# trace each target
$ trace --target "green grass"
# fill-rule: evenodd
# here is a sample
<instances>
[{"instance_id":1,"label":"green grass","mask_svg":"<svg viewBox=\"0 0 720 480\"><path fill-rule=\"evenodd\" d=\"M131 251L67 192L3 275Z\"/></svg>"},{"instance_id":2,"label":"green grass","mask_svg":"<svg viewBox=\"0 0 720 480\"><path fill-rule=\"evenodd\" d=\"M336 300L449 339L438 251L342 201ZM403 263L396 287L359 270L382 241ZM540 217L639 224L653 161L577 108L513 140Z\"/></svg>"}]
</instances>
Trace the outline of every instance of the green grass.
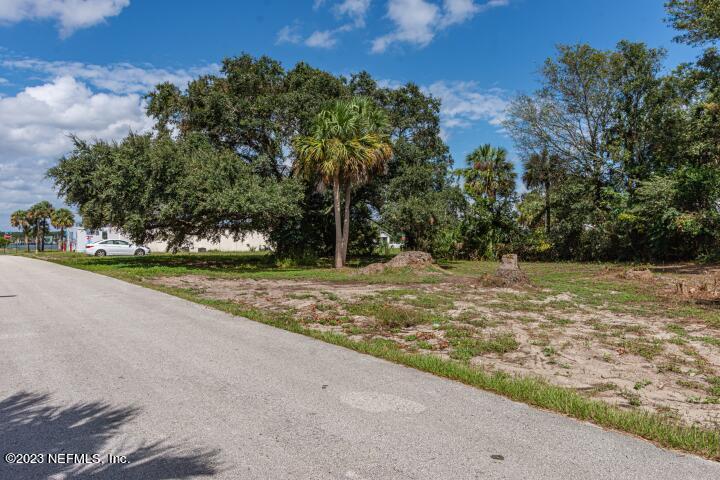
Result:
<instances>
[{"instance_id":1,"label":"green grass","mask_svg":"<svg viewBox=\"0 0 720 480\"><path fill-rule=\"evenodd\" d=\"M358 278L351 270L337 271L323 265L319 267L276 265L270 256L259 254L152 255L148 257L98 259L81 255L47 254L39 258L119 278L240 316L414 368L502 395L524 403L641 437L663 446L720 460L720 431L682 424L670 416L650 413L639 409L623 409L563 387L552 385L538 378L517 376L499 372L491 373L464 361L481 352L507 353L517 348L517 341L510 333L476 338L470 330L454 329L448 340L456 343L457 359L446 359L426 353L405 351L395 342L385 339L357 340L338 333L309 329L287 312L265 311L228 301L203 298L198 292L149 284L145 280L155 277L189 274L236 278L311 279L320 281L407 284L437 282L437 276L431 273L403 271ZM592 302L599 305L612 301L613 308L632 310L640 302L642 308L652 309L653 297L628 284L596 281L601 265L570 264L528 264L524 267L535 284L554 293L571 292L579 303ZM380 321L383 328L398 328L426 323L447 325L446 318L419 307L437 304L438 298L424 297L414 305L399 306L375 299L348 305L351 313L372 315ZM493 270L494 264L487 262L453 262L443 264L452 274L479 275ZM642 355L656 356L658 347L650 342L628 341L624 346ZM630 404L638 404L637 396L628 391L627 397ZM713 394L720 382L708 381ZM700 309L708 319L714 314ZM619 292L610 296L607 289ZM503 299L512 304L512 299Z\"/></svg>"},{"instance_id":2,"label":"green grass","mask_svg":"<svg viewBox=\"0 0 720 480\"><path fill-rule=\"evenodd\" d=\"M636 390L640 390L646 387L647 386L651 385L652 382L648 380L641 380L643 381L636 382L634 386L635 391Z\"/></svg>"},{"instance_id":3,"label":"green grass","mask_svg":"<svg viewBox=\"0 0 720 480\"><path fill-rule=\"evenodd\" d=\"M618 345L623 348L629 353L637 355L649 360L651 360L660 354L664 351L664 347L661 341L655 340L650 341L642 338L637 338L633 339L626 339L621 341Z\"/></svg>"},{"instance_id":4,"label":"green grass","mask_svg":"<svg viewBox=\"0 0 720 480\"><path fill-rule=\"evenodd\" d=\"M379 326L386 329L405 328L423 324L433 324L447 321L447 319L429 312L409 307L400 306L385 302L380 302L371 300L355 303L346 304L345 308L351 315L360 315L370 317L374 317L377 321Z\"/></svg>"},{"instance_id":5,"label":"green grass","mask_svg":"<svg viewBox=\"0 0 720 480\"><path fill-rule=\"evenodd\" d=\"M58 263L99 273L109 273L120 278L149 278L161 276L201 275L210 277L280 280L308 280L347 283L363 282L373 284L396 284L435 283L439 281L438 275L431 270L417 272L410 269L388 270L374 275L359 275L356 269L380 258L372 258L350 261L348 268L338 270L333 268L328 260L321 260L315 265L297 265L276 260L273 256L265 253L223 253L211 252L200 254L174 254L156 253L142 257L109 257L99 258L76 253L48 253L28 255Z\"/></svg>"},{"instance_id":6,"label":"green grass","mask_svg":"<svg viewBox=\"0 0 720 480\"><path fill-rule=\"evenodd\" d=\"M434 348L433 347L429 342L422 340L417 342L417 347L421 349L427 350L431 350Z\"/></svg>"},{"instance_id":7,"label":"green grass","mask_svg":"<svg viewBox=\"0 0 720 480\"><path fill-rule=\"evenodd\" d=\"M468 360L473 357L483 354L488 353L504 354L518 349L519 344L511 333L506 333L487 337L479 338L464 337L452 338L449 342L455 348L450 354L451 358L462 360Z\"/></svg>"}]
</instances>

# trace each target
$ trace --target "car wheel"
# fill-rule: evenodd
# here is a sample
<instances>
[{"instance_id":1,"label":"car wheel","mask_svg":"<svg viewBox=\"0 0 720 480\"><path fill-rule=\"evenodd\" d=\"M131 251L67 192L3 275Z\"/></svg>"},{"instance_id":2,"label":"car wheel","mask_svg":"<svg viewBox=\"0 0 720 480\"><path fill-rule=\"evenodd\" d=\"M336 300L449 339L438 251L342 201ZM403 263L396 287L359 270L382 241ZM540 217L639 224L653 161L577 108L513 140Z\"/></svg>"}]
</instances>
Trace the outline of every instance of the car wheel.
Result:
<instances>
[{"instance_id":1,"label":"car wheel","mask_svg":"<svg viewBox=\"0 0 720 480\"><path fill-rule=\"evenodd\" d=\"M145 251L142 249L137 249L135 252L135 256L143 256L145 255Z\"/></svg>"},{"instance_id":2,"label":"car wheel","mask_svg":"<svg viewBox=\"0 0 720 480\"><path fill-rule=\"evenodd\" d=\"M99 250L95 252L95 256L102 257L106 256L106 251L102 250Z\"/></svg>"}]
</instances>

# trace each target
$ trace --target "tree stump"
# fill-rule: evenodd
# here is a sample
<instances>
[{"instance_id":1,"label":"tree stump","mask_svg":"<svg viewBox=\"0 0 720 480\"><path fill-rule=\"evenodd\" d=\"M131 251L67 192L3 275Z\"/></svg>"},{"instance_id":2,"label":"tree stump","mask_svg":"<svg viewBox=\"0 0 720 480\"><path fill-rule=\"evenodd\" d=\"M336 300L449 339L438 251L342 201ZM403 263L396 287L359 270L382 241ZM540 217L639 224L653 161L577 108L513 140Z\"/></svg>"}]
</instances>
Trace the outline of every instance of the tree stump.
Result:
<instances>
[{"instance_id":1,"label":"tree stump","mask_svg":"<svg viewBox=\"0 0 720 480\"><path fill-rule=\"evenodd\" d=\"M495 274L496 279L503 285L510 286L529 283L529 280L525 273L519 268L518 262L518 258L516 254L507 254L502 256L500 265Z\"/></svg>"}]
</instances>

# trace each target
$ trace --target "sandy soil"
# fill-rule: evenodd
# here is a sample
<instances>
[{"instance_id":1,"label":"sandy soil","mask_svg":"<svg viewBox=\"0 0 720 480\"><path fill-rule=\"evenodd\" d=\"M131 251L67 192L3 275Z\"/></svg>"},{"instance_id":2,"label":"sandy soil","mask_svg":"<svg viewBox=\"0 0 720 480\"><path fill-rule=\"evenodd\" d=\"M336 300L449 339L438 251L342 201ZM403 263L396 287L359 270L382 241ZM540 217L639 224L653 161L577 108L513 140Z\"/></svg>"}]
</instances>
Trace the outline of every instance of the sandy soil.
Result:
<instances>
[{"instance_id":1,"label":"sandy soil","mask_svg":"<svg viewBox=\"0 0 720 480\"><path fill-rule=\"evenodd\" d=\"M489 339L512 336L518 344L505 353L484 352L464 360L487 369L541 377L555 384L565 386L627 408L643 408L704 426L720 427L720 331L699 320L633 313L614 307L612 296L618 292L607 291L608 298L588 305L570 292L553 293L535 288L488 288L473 282L464 283L455 278L446 282L423 285L387 285L279 280L219 279L189 275L155 279L161 285L190 289L207 298L228 300L261 309L290 313L311 328L334 331L358 338L386 338L409 350L457 358L459 339ZM389 307L401 307L417 312L429 312L443 319L402 328L387 329L371 316L349 314L350 306L376 301ZM674 272L656 271L651 278L624 280L650 283L669 296L676 295L674 284L684 282L686 292L701 285L706 272Z\"/></svg>"}]
</instances>

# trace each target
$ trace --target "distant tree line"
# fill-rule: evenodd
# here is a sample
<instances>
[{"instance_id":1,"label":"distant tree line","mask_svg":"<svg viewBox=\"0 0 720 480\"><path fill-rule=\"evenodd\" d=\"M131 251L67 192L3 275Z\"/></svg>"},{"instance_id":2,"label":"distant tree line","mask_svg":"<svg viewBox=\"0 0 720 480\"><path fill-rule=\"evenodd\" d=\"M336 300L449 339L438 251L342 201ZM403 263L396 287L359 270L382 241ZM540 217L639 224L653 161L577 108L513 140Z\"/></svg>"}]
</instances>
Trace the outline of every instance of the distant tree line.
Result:
<instances>
[{"instance_id":1,"label":"distant tree line","mask_svg":"<svg viewBox=\"0 0 720 480\"><path fill-rule=\"evenodd\" d=\"M514 140L523 164L521 180L528 190L521 194L516 191L517 174L504 149L483 144L465 159L465 168L456 169L440 135L439 102L411 82L398 88L381 87L366 71L343 78L301 63L288 70L272 58L244 55L224 60L220 74L199 77L182 90L169 83L158 85L148 96L147 112L156 122L152 133L131 135L117 143L91 142L75 137L75 149L48 172L67 203L76 206L90 229L110 224L124 230L138 243L161 238L178 247L191 235L214 239L227 232L239 237L254 230L267 234L278 255L297 257L336 255L336 264L343 264L346 256L372 253L380 226L393 236L402 237L406 248L426 250L439 257L494 258L509 251L536 259L678 259L716 256L720 241L720 55L713 45L719 37L717 0L680 0L667 2L668 21L681 32L676 39L696 45L711 44L694 63L683 64L670 73L663 72L664 50L622 40L613 51L598 50L588 45L564 45L542 65L540 89L512 100L504 126ZM358 108L375 114L357 116Z\"/></svg>"}]
</instances>

